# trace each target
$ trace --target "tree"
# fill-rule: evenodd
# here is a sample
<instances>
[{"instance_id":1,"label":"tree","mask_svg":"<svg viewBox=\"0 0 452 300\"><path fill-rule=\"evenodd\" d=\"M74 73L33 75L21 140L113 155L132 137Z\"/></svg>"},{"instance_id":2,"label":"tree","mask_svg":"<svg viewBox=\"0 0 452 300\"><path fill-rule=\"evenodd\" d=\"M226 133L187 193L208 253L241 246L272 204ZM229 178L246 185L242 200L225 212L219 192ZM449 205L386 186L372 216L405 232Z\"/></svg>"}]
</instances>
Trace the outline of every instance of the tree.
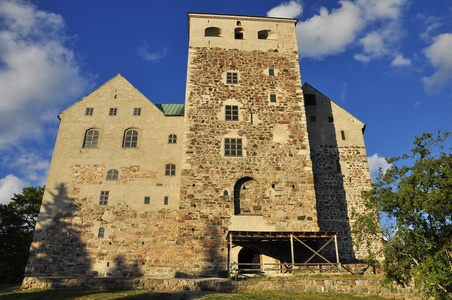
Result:
<instances>
[{"instance_id":1,"label":"tree","mask_svg":"<svg viewBox=\"0 0 452 300\"><path fill-rule=\"evenodd\" d=\"M21 194L15 194L10 203L6 205L0 205L0 283L6 283L19 282L22 280L28 257L29 248L32 241L34 228L39 211L44 191L44 187L27 187L23 189Z\"/></svg>"},{"instance_id":2,"label":"tree","mask_svg":"<svg viewBox=\"0 0 452 300\"><path fill-rule=\"evenodd\" d=\"M387 159L393 166L383 174L380 170L379 176L371 191L364 192L364 196L367 212L358 216L354 232L363 242L369 234L382 238L384 244L383 251L384 256L383 267L385 274L386 283L395 282L404 286L414 283L423 290L426 296L432 296L436 299L452 299L452 163L451 148L444 147L452 133L448 132L443 133L439 132L435 135L427 132L420 137L416 137L411 153L398 157ZM380 229L377 211L383 213L386 217Z\"/></svg>"}]
</instances>

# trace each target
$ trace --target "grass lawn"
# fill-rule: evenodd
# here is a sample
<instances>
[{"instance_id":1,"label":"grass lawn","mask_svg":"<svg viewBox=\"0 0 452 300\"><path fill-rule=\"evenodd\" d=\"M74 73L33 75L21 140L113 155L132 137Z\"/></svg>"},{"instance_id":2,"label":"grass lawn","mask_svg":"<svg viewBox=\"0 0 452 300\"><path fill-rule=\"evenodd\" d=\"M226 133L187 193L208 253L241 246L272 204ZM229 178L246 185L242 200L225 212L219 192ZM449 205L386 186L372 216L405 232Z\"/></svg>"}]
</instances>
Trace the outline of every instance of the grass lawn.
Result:
<instances>
[{"instance_id":1,"label":"grass lawn","mask_svg":"<svg viewBox=\"0 0 452 300\"><path fill-rule=\"evenodd\" d=\"M272 300L276 299L289 300L295 299L302 300L378 300L385 300L386 298L375 296L359 296L347 294L319 293L303 293L271 291L241 293L233 294L212 294L206 295L201 292L191 291L181 291L169 293L154 292L149 290L110 291L98 291L94 290L80 291L65 291L43 290L30 290L22 291L18 290L10 291L11 286L0 285L0 300L12 299L15 300L38 300L49 299L53 300L72 299L81 299L85 300L98 299L104 299L139 300L143 299L156 300L184 300L191 299L218 300L222 299L229 300Z\"/></svg>"}]
</instances>

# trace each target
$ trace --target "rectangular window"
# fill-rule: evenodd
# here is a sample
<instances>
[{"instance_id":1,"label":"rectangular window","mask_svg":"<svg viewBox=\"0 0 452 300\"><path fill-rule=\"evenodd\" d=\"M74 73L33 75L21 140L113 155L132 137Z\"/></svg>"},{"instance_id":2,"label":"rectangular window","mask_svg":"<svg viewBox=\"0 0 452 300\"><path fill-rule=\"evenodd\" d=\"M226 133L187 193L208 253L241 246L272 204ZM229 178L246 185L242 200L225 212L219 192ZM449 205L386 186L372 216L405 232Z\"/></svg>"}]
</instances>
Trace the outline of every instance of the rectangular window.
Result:
<instances>
[{"instance_id":1,"label":"rectangular window","mask_svg":"<svg viewBox=\"0 0 452 300\"><path fill-rule=\"evenodd\" d=\"M165 196L164 199L164 205L168 205L169 199L168 201L168 196Z\"/></svg>"},{"instance_id":2,"label":"rectangular window","mask_svg":"<svg viewBox=\"0 0 452 300\"><path fill-rule=\"evenodd\" d=\"M228 156L241 157L243 153L242 150L242 139L240 138L226 138L225 141L225 153L224 151L225 156Z\"/></svg>"},{"instance_id":3,"label":"rectangular window","mask_svg":"<svg viewBox=\"0 0 452 300\"><path fill-rule=\"evenodd\" d=\"M269 70L269 76L275 76L274 70L275 69L271 68Z\"/></svg>"},{"instance_id":4,"label":"rectangular window","mask_svg":"<svg viewBox=\"0 0 452 300\"><path fill-rule=\"evenodd\" d=\"M94 115L93 114L93 112L94 108L86 108L85 113L85 115L90 116Z\"/></svg>"},{"instance_id":5,"label":"rectangular window","mask_svg":"<svg viewBox=\"0 0 452 300\"><path fill-rule=\"evenodd\" d=\"M341 130L341 136L342 140L346 140L345 133L345 131Z\"/></svg>"},{"instance_id":6,"label":"rectangular window","mask_svg":"<svg viewBox=\"0 0 452 300\"><path fill-rule=\"evenodd\" d=\"M110 108L109 115L112 116L116 116L117 114L117 108Z\"/></svg>"},{"instance_id":7,"label":"rectangular window","mask_svg":"<svg viewBox=\"0 0 452 300\"><path fill-rule=\"evenodd\" d=\"M150 204L150 197L146 196L145 198L144 196L144 204Z\"/></svg>"},{"instance_id":8,"label":"rectangular window","mask_svg":"<svg viewBox=\"0 0 452 300\"><path fill-rule=\"evenodd\" d=\"M277 99L275 94L270 94L270 102L275 102L273 103L277 102Z\"/></svg>"},{"instance_id":9,"label":"rectangular window","mask_svg":"<svg viewBox=\"0 0 452 300\"><path fill-rule=\"evenodd\" d=\"M238 74L236 73L231 72L227 72L227 76L226 81L227 84L237 84L238 82Z\"/></svg>"},{"instance_id":10,"label":"rectangular window","mask_svg":"<svg viewBox=\"0 0 452 300\"><path fill-rule=\"evenodd\" d=\"M134 108L133 115L136 116L140 116L141 114L141 108Z\"/></svg>"},{"instance_id":11,"label":"rectangular window","mask_svg":"<svg viewBox=\"0 0 452 300\"><path fill-rule=\"evenodd\" d=\"M234 106L226 105L225 108L225 119L228 120L237 121L239 120L238 111L238 106Z\"/></svg>"},{"instance_id":12,"label":"rectangular window","mask_svg":"<svg viewBox=\"0 0 452 300\"><path fill-rule=\"evenodd\" d=\"M316 116L310 116L310 121L312 122L316 122Z\"/></svg>"},{"instance_id":13,"label":"rectangular window","mask_svg":"<svg viewBox=\"0 0 452 300\"><path fill-rule=\"evenodd\" d=\"M106 205L108 204L109 192L110 191L101 191L100 197L100 201L99 204L102 205Z\"/></svg>"},{"instance_id":14,"label":"rectangular window","mask_svg":"<svg viewBox=\"0 0 452 300\"><path fill-rule=\"evenodd\" d=\"M331 116L328 117L328 122L333 123L334 122L334 118Z\"/></svg>"},{"instance_id":15,"label":"rectangular window","mask_svg":"<svg viewBox=\"0 0 452 300\"><path fill-rule=\"evenodd\" d=\"M316 106L316 99L315 94L304 94L305 105L308 106Z\"/></svg>"}]
</instances>

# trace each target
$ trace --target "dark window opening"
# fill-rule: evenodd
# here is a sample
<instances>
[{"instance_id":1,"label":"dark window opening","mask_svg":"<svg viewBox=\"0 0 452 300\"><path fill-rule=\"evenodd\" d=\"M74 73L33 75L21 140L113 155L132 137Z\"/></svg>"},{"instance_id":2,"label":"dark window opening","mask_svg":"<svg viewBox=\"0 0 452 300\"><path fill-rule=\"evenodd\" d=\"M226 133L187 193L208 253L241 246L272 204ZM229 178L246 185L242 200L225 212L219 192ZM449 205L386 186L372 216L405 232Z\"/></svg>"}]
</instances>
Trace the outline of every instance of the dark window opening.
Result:
<instances>
[{"instance_id":1,"label":"dark window opening","mask_svg":"<svg viewBox=\"0 0 452 300\"><path fill-rule=\"evenodd\" d=\"M243 28L238 27L240 28L235 28L234 32L235 36L235 39L244 39L244 32Z\"/></svg>"},{"instance_id":2,"label":"dark window opening","mask_svg":"<svg viewBox=\"0 0 452 300\"><path fill-rule=\"evenodd\" d=\"M234 213L235 215L239 215L241 214L240 197L240 192L245 183L254 179L251 177L243 177L243 178L238 179L234 186Z\"/></svg>"},{"instance_id":3,"label":"dark window opening","mask_svg":"<svg viewBox=\"0 0 452 300\"><path fill-rule=\"evenodd\" d=\"M333 123L334 122L334 118L331 116L328 117L328 122Z\"/></svg>"},{"instance_id":4,"label":"dark window opening","mask_svg":"<svg viewBox=\"0 0 452 300\"><path fill-rule=\"evenodd\" d=\"M270 68L269 71L269 76L275 76L275 73L273 68Z\"/></svg>"},{"instance_id":5,"label":"dark window opening","mask_svg":"<svg viewBox=\"0 0 452 300\"><path fill-rule=\"evenodd\" d=\"M227 156L233 156L238 157L242 156L243 152L242 151L242 139L240 138L227 138L226 137L225 142L224 151L225 149L224 155Z\"/></svg>"},{"instance_id":6,"label":"dark window opening","mask_svg":"<svg viewBox=\"0 0 452 300\"><path fill-rule=\"evenodd\" d=\"M234 72L227 72L226 81L227 84L237 84L238 82L238 74Z\"/></svg>"},{"instance_id":7,"label":"dark window opening","mask_svg":"<svg viewBox=\"0 0 452 300\"><path fill-rule=\"evenodd\" d=\"M217 27L210 27L205 29L205 36L216 37L221 37L222 35L222 29Z\"/></svg>"},{"instance_id":8,"label":"dark window opening","mask_svg":"<svg viewBox=\"0 0 452 300\"><path fill-rule=\"evenodd\" d=\"M316 106L316 99L315 94L304 94L305 105L310 106Z\"/></svg>"},{"instance_id":9,"label":"dark window opening","mask_svg":"<svg viewBox=\"0 0 452 300\"><path fill-rule=\"evenodd\" d=\"M144 197L144 204L150 204L150 198L151 197L148 196Z\"/></svg>"},{"instance_id":10,"label":"dark window opening","mask_svg":"<svg viewBox=\"0 0 452 300\"><path fill-rule=\"evenodd\" d=\"M342 140L346 140L345 133L345 131L341 130L341 136Z\"/></svg>"},{"instance_id":11,"label":"dark window opening","mask_svg":"<svg viewBox=\"0 0 452 300\"><path fill-rule=\"evenodd\" d=\"M117 108L110 108L109 115L112 116L116 116L117 114Z\"/></svg>"},{"instance_id":12,"label":"dark window opening","mask_svg":"<svg viewBox=\"0 0 452 300\"><path fill-rule=\"evenodd\" d=\"M109 191L101 191L99 204L102 205L107 205L108 203L109 195Z\"/></svg>"},{"instance_id":13,"label":"dark window opening","mask_svg":"<svg viewBox=\"0 0 452 300\"><path fill-rule=\"evenodd\" d=\"M104 238L105 229L102 227L100 227L98 233L98 238Z\"/></svg>"},{"instance_id":14,"label":"dark window opening","mask_svg":"<svg viewBox=\"0 0 452 300\"><path fill-rule=\"evenodd\" d=\"M236 24L237 26L241 26L241 21L237 21Z\"/></svg>"},{"instance_id":15,"label":"dark window opening","mask_svg":"<svg viewBox=\"0 0 452 300\"><path fill-rule=\"evenodd\" d=\"M169 199L168 201L168 196L165 196L164 199L164 205L168 205Z\"/></svg>"},{"instance_id":16,"label":"dark window opening","mask_svg":"<svg viewBox=\"0 0 452 300\"><path fill-rule=\"evenodd\" d=\"M234 106L226 105L225 108L225 120L230 121L238 121L239 119L238 110L238 106Z\"/></svg>"},{"instance_id":17,"label":"dark window opening","mask_svg":"<svg viewBox=\"0 0 452 300\"><path fill-rule=\"evenodd\" d=\"M133 148L137 147L138 135L138 131L133 129L130 129L126 131L124 136L123 147L126 148Z\"/></svg>"},{"instance_id":18,"label":"dark window opening","mask_svg":"<svg viewBox=\"0 0 452 300\"><path fill-rule=\"evenodd\" d=\"M176 174L176 166L173 164L166 164L165 167L165 176L175 176Z\"/></svg>"},{"instance_id":19,"label":"dark window opening","mask_svg":"<svg viewBox=\"0 0 452 300\"><path fill-rule=\"evenodd\" d=\"M249 248L245 248L239 251L238 257L239 269L240 269L242 274L245 273L259 273L261 269L261 256L259 252L253 249Z\"/></svg>"},{"instance_id":20,"label":"dark window opening","mask_svg":"<svg viewBox=\"0 0 452 300\"><path fill-rule=\"evenodd\" d=\"M140 116L141 114L141 108L134 108L133 115L136 116Z\"/></svg>"},{"instance_id":21,"label":"dark window opening","mask_svg":"<svg viewBox=\"0 0 452 300\"><path fill-rule=\"evenodd\" d=\"M94 108L86 108L85 113L85 115L92 116L93 114L93 112Z\"/></svg>"},{"instance_id":22,"label":"dark window opening","mask_svg":"<svg viewBox=\"0 0 452 300\"><path fill-rule=\"evenodd\" d=\"M275 94L271 94L270 97L270 102L274 102L273 103L277 102L277 99Z\"/></svg>"}]
</instances>

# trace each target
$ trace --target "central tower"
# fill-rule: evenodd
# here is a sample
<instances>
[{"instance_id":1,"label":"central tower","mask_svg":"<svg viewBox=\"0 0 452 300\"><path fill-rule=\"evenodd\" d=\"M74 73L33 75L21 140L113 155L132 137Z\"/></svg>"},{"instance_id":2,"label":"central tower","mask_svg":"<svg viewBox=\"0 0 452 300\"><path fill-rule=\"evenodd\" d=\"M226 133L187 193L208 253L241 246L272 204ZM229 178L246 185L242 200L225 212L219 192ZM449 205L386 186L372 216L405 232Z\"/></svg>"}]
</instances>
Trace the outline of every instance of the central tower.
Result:
<instances>
[{"instance_id":1,"label":"central tower","mask_svg":"<svg viewBox=\"0 0 452 300\"><path fill-rule=\"evenodd\" d=\"M315 193L299 65L299 58L295 30L296 20L289 19L205 14L189 13L189 48L184 131L183 159L181 175L181 210L180 221L181 231L188 237L181 242L199 255L189 257L208 273L225 268L227 258L226 235L229 230L270 231L318 231Z\"/></svg>"}]
</instances>

